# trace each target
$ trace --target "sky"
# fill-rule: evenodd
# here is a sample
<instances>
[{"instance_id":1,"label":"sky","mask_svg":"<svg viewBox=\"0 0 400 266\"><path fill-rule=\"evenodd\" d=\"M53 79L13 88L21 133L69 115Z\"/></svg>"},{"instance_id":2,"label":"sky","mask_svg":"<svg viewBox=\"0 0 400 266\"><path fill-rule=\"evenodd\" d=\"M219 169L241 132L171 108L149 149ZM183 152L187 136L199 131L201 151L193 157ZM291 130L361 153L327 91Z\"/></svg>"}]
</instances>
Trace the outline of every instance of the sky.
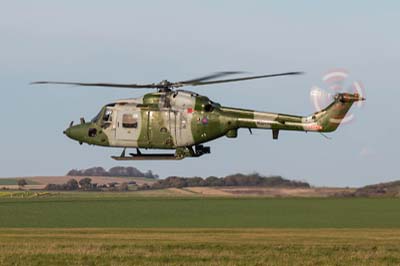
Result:
<instances>
[{"instance_id":1,"label":"sky","mask_svg":"<svg viewBox=\"0 0 400 266\"><path fill-rule=\"evenodd\" d=\"M72 168L133 166L143 171L150 169L161 176L223 176L238 172L248 173L257 172L264 175L281 175L287 178L306 181L316 186L357 186L399 179L399 95L400 36L398 32L400 1L227 1L221 0L183 1L93 1L6 1L0 0L0 75L1 89L0 177L48 175L62 175ZM338 68L347 70L350 74L346 82L361 81L364 86L367 100L363 108L352 108L353 121L342 126L327 139L319 134L298 132L281 132L278 141L272 140L271 131L255 130L251 136L247 130L240 130L238 139L221 138L210 143L212 153L199 158L179 161L115 162L109 156L120 154L121 149L81 145L61 134L73 119L76 123L81 116L90 119L96 115L103 105L116 99L138 97L150 91L104 88L56 86L30 86L29 81L49 80L95 82L146 83L157 82L164 79L175 81L201 76L217 71L245 71L251 74L262 74L304 70L304 75L189 88L223 105L266 111L305 115L315 111L310 99L310 89L314 86L327 87L321 79L325 73Z\"/></svg>"}]
</instances>

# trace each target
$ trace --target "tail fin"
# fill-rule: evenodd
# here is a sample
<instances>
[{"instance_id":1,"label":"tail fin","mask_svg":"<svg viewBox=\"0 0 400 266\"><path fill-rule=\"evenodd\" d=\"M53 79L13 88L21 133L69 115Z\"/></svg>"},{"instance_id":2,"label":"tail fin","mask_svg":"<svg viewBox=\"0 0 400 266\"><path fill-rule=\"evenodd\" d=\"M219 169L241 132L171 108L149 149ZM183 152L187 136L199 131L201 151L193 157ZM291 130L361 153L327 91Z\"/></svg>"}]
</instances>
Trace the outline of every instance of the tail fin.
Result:
<instances>
[{"instance_id":1,"label":"tail fin","mask_svg":"<svg viewBox=\"0 0 400 266\"><path fill-rule=\"evenodd\" d=\"M318 112L312 115L312 120L316 122L320 129L317 131L324 132L331 132L336 130L344 118L354 102L366 100L357 93L353 94L347 93L340 93L335 96L335 100L329 106Z\"/></svg>"}]
</instances>

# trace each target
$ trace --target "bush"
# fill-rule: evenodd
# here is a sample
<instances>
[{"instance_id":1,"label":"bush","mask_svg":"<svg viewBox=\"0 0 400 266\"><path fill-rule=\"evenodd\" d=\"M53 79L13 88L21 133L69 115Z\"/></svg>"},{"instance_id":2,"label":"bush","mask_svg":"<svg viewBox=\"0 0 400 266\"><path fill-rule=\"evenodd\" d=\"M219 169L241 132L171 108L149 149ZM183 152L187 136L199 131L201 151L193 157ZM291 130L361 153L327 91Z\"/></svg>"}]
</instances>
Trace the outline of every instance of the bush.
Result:
<instances>
[{"instance_id":1,"label":"bush","mask_svg":"<svg viewBox=\"0 0 400 266\"><path fill-rule=\"evenodd\" d=\"M66 186L67 190L77 190L79 188L79 184L78 184L77 180L73 179L71 179L67 181Z\"/></svg>"},{"instance_id":2,"label":"bush","mask_svg":"<svg viewBox=\"0 0 400 266\"><path fill-rule=\"evenodd\" d=\"M84 178L79 181L79 185L80 185L82 189L87 190L91 189L92 188L91 179L87 177L85 178Z\"/></svg>"},{"instance_id":3,"label":"bush","mask_svg":"<svg viewBox=\"0 0 400 266\"><path fill-rule=\"evenodd\" d=\"M66 182L68 183L60 184L47 184L45 188L47 190L53 190L66 191L70 191L79 189L79 187L78 183L75 179L71 179Z\"/></svg>"},{"instance_id":4,"label":"bush","mask_svg":"<svg viewBox=\"0 0 400 266\"><path fill-rule=\"evenodd\" d=\"M18 179L17 183L19 187L23 187L28 184L26 180L24 179Z\"/></svg>"},{"instance_id":5,"label":"bush","mask_svg":"<svg viewBox=\"0 0 400 266\"><path fill-rule=\"evenodd\" d=\"M121 184L119 188L120 191L128 191L129 189L129 187L127 183L125 182Z\"/></svg>"},{"instance_id":6,"label":"bush","mask_svg":"<svg viewBox=\"0 0 400 266\"><path fill-rule=\"evenodd\" d=\"M139 189L137 190L148 190L152 188L146 183L145 183L137 188Z\"/></svg>"}]
</instances>

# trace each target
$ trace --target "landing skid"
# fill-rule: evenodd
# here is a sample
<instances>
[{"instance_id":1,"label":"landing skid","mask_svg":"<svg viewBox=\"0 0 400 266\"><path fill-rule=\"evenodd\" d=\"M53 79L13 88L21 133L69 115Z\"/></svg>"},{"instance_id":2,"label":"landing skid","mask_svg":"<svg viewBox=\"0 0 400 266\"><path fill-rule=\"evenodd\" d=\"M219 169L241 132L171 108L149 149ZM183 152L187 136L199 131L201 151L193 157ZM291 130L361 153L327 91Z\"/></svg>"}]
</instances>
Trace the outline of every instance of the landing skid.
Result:
<instances>
[{"instance_id":1,"label":"landing skid","mask_svg":"<svg viewBox=\"0 0 400 266\"><path fill-rule=\"evenodd\" d=\"M176 149L176 153L160 153L148 154L144 154L137 148L135 153L129 153L129 157L125 155L126 148L125 147L120 156L111 156L111 158L118 161L141 160L181 160L187 157L199 157L205 154L210 154L210 148L202 146L203 145L199 145L195 147L194 151L192 147L180 148Z\"/></svg>"},{"instance_id":2,"label":"landing skid","mask_svg":"<svg viewBox=\"0 0 400 266\"><path fill-rule=\"evenodd\" d=\"M146 154L142 155L130 154L132 156L127 156L123 157L119 156L112 156L111 158L118 161L122 161L139 160L180 160L184 158L185 157L178 157L174 155L176 154Z\"/></svg>"}]
</instances>

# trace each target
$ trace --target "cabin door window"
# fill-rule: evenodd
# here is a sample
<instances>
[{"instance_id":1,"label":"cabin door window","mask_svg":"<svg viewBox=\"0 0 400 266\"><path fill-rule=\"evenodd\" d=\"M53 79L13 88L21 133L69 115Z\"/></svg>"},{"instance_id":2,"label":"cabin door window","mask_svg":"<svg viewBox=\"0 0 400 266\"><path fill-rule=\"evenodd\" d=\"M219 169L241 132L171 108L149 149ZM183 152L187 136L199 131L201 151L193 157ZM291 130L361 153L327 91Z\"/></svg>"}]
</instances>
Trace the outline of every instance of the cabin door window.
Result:
<instances>
[{"instance_id":1,"label":"cabin door window","mask_svg":"<svg viewBox=\"0 0 400 266\"><path fill-rule=\"evenodd\" d=\"M140 113L141 112L123 111L118 112L116 127L116 139L119 140L130 140L135 141L138 139L139 135Z\"/></svg>"}]
</instances>

